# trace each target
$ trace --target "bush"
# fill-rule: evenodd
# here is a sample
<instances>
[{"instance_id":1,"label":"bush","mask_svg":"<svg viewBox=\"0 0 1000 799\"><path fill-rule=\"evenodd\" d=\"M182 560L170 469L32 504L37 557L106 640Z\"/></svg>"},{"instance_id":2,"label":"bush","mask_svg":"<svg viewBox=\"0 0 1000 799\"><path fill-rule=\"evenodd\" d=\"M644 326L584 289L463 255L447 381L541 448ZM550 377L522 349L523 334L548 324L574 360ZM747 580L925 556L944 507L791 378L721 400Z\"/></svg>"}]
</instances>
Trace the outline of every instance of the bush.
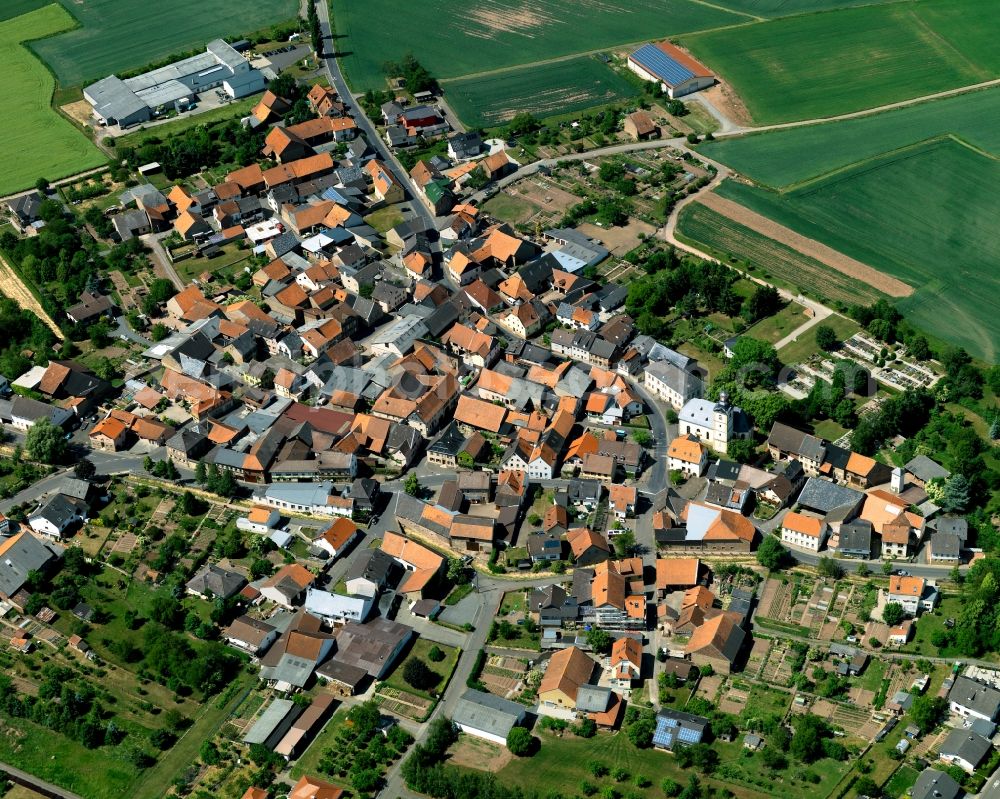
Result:
<instances>
[{"instance_id":1,"label":"bush","mask_svg":"<svg viewBox=\"0 0 1000 799\"><path fill-rule=\"evenodd\" d=\"M411 686L419 690L429 690L435 687L440 682L441 678L438 674L432 671L423 661L418 658L411 658L406 663L403 670L403 679Z\"/></svg>"},{"instance_id":2,"label":"bush","mask_svg":"<svg viewBox=\"0 0 1000 799\"><path fill-rule=\"evenodd\" d=\"M437 646L435 644L428 653L428 658L431 662L435 662L435 663L443 661L446 657L444 652Z\"/></svg>"},{"instance_id":3,"label":"bush","mask_svg":"<svg viewBox=\"0 0 1000 799\"><path fill-rule=\"evenodd\" d=\"M523 727L515 726L511 730L507 737L506 746L513 755L520 757L524 757L531 756L537 750L536 740L527 729Z\"/></svg>"}]
</instances>

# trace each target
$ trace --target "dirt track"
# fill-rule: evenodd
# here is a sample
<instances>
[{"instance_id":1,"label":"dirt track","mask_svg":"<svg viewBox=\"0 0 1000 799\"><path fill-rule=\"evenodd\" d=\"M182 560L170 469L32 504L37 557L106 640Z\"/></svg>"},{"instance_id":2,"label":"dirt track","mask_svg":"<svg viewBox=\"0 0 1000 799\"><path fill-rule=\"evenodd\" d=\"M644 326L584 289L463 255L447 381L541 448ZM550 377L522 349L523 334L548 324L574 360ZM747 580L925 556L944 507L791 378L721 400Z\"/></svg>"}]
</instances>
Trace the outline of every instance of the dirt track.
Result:
<instances>
[{"instance_id":1,"label":"dirt track","mask_svg":"<svg viewBox=\"0 0 1000 799\"><path fill-rule=\"evenodd\" d=\"M699 201L713 210L743 225L784 244L844 274L861 281L893 297L905 297L913 294L913 288L905 283L835 250L817 241L798 234L794 231L713 192L706 192L698 196Z\"/></svg>"},{"instance_id":2,"label":"dirt track","mask_svg":"<svg viewBox=\"0 0 1000 799\"><path fill-rule=\"evenodd\" d=\"M36 314L54 333L61 341L64 337L62 332L41 306L37 299L31 293L4 259L0 258L0 292L16 302L24 308Z\"/></svg>"}]
</instances>

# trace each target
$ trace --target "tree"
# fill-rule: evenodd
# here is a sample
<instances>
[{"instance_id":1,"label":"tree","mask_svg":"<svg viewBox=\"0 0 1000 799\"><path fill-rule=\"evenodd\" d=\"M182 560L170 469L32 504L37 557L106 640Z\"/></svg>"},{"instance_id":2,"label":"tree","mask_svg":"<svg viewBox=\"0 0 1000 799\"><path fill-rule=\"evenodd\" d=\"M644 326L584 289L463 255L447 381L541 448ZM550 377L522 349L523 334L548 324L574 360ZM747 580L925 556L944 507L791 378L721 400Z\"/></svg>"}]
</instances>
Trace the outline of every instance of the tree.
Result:
<instances>
[{"instance_id":1,"label":"tree","mask_svg":"<svg viewBox=\"0 0 1000 799\"><path fill-rule=\"evenodd\" d=\"M640 429L633 432L632 435L633 440L641 447L649 447L652 441L652 436L647 430Z\"/></svg>"},{"instance_id":2,"label":"tree","mask_svg":"<svg viewBox=\"0 0 1000 799\"><path fill-rule=\"evenodd\" d=\"M626 529L616 534L613 538L614 543L617 554L622 558L631 556L634 552L636 547L636 541L634 531Z\"/></svg>"},{"instance_id":3,"label":"tree","mask_svg":"<svg viewBox=\"0 0 1000 799\"><path fill-rule=\"evenodd\" d=\"M652 744L653 733L655 732L655 723L653 717L647 715L643 715L629 726L627 730L627 734L631 742L638 748L649 748Z\"/></svg>"},{"instance_id":4,"label":"tree","mask_svg":"<svg viewBox=\"0 0 1000 799\"><path fill-rule=\"evenodd\" d=\"M419 658L413 657L407 660L403 670L403 679L410 685L419 690L429 690L435 687L440 681L440 676L434 672Z\"/></svg>"},{"instance_id":5,"label":"tree","mask_svg":"<svg viewBox=\"0 0 1000 799\"><path fill-rule=\"evenodd\" d=\"M948 703L945 698L923 694L916 697L911 704L910 713L914 723L924 735L936 728L945 717L948 709Z\"/></svg>"},{"instance_id":6,"label":"tree","mask_svg":"<svg viewBox=\"0 0 1000 799\"><path fill-rule=\"evenodd\" d=\"M727 446L727 455L732 459L740 463L748 463L752 461L756 458L756 444L750 439L732 439Z\"/></svg>"},{"instance_id":7,"label":"tree","mask_svg":"<svg viewBox=\"0 0 1000 799\"><path fill-rule=\"evenodd\" d=\"M885 605L882 616L885 623L891 627L895 627L903 620L905 613L903 606L899 603L895 602L890 602Z\"/></svg>"},{"instance_id":8,"label":"tree","mask_svg":"<svg viewBox=\"0 0 1000 799\"><path fill-rule=\"evenodd\" d=\"M777 289L769 285L759 285L744 304L743 315L751 324L761 319L774 315L780 309L781 299Z\"/></svg>"},{"instance_id":9,"label":"tree","mask_svg":"<svg viewBox=\"0 0 1000 799\"><path fill-rule=\"evenodd\" d=\"M420 494L421 488L417 475L415 473L411 472L407 477L404 483L404 491L409 495L415 497Z\"/></svg>"},{"instance_id":10,"label":"tree","mask_svg":"<svg viewBox=\"0 0 1000 799\"><path fill-rule=\"evenodd\" d=\"M941 505L945 512L962 512L968 507L970 496L970 486L968 481L960 472L950 476L945 482Z\"/></svg>"},{"instance_id":11,"label":"tree","mask_svg":"<svg viewBox=\"0 0 1000 799\"><path fill-rule=\"evenodd\" d=\"M600 654L606 654L610 652L614 640L608 632L598 627L593 627L587 634L587 642L591 649Z\"/></svg>"},{"instance_id":12,"label":"tree","mask_svg":"<svg viewBox=\"0 0 1000 799\"><path fill-rule=\"evenodd\" d=\"M766 535L759 546L756 555L759 564L770 570L775 570L783 568L788 562L790 558L789 553L776 537L772 535Z\"/></svg>"},{"instance_id":13,"label":"tree","mask_svg":"<svg viewBox=\"0 0 1000 799\"><path fill-rule=\"evenodd\" d=\"M434 645L428 652L428 659L432 662L442 662L445 658L445 654L438 646Z\"/></svg>"},{"instance_id":14,"label":"tree","mask_svg":"<svg viewBox=\"0 0 1000 799\"><path fill-rule=\"evenodd\" d=\"M827 556L822 556L817 564L817 572L822 576L838 579L843 576L843 568L834 560Z\"/></svg>"},{"instance_id":15,"label":"tree","mask_svg":"<svg viewBox=\"0 0 1000 799\"><path fill-rule=\"evenodd\" d=\"M506 744L510 752L516 756L521 757L525 757L534 753L535 747L535 739L525 727L515 726L510 731L507 737Z\"/></svg>"},{"instance_id":16,"label":"tree","mask_svg":"<svg viewBox=\"0 0 1000 799\"><path fill-rule=\"evenodd\" d=\"M789 747L789 751L793 757L805 763L810 763L819 758L823 755L823 739L831 735L830 729L824 720L814 715L808 713L797 717L794 723L794 730Z\"/></svg>"},{"instance_id":17,"label":"tree","mask_svg":"<svg viewBox=\"0 0 1000 799\"><path fill-rule=\"evenodd\" d=\"M96 473L96 468L92 461L86 458L84 458L76 463L74 466L74 473L77 478L88 481L95 477Z\"/></svg>"},{"instance_id":18,"label":"tree","mask_svg":"<svg viewBox=\"0 0 1000 799\"><path fill-rule=\"evenodd\" d=\"M195 481L200 485L205 485L207 480L207 467L204 461L198 461L195 470Z\"/></svg>"},{"instance_id":19,"label":"tree","mask_svg":"<svg viewBox=\"0 0 1000 799\"><path fill-rule=\"evenodd\" d=\"M817 345L823 350L829 352L838 348L840 343L836 332L831 326L825 325L820 325L816 327L815 336L815 340Z\"/></svg>"},{"instance_id":20,"label":"tree","mask_svg":"<svg viewBox=\"0 0 1000 799\"><path fill-rule=\"evenodd\" d=\"M234 497L238 490L238 484L232 472L228 470L222 470L216 482L213 490L222 497L229 498Z\"/></svg>"},{"instance_id":21,"label":"tree","mask_svg":"<svg viewBox=\"0 0 1000 799\"><path fill-rule=\"evenodd\" d=\"M853 788L857 796L866 796L875 799L883 795L881 790L871 777L866 775L862 775L855 780Z\"/></svg>"},{"instance_id":22,"label":"tree","mask_svg":"<svg viewBox=\"0 0 1000 799\"><path fill-rule=\"evenodd\" d=\"M32 458L47 464L54 464L63 462L66 457L68 448L64 432L47 418L41 418L29 428L26 438L26 450Z\"/></svg>"}]
</instances>

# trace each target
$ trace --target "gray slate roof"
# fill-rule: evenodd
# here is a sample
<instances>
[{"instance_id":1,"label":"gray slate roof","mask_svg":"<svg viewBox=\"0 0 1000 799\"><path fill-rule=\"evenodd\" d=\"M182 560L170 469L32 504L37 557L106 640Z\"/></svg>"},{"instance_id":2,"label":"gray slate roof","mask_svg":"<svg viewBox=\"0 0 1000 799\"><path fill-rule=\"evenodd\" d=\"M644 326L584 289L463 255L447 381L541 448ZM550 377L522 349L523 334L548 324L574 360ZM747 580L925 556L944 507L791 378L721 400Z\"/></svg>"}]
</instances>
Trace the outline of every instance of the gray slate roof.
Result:
<instances>
[{"instance_id":1,"label":"gray slate roof","mask_svg":"<svg viewBox=\"0 0 1000 799\"><path fill-rule=\"evenodd\" d=\"M452 721L458 724L505 738L513 727L523 719L526 710L523 706L500 697L469 688L457 702L452 714Z\"/></svg>"},{"instance_id":2,"label":"gray slate roof","mask_svg":"<svg viewBox=\"0 0 1000 799\"><path fill-rule=\"evenodd\" d=\"M911 792L912 799L957 799L963 792L958 783L949 775L931 768L927 768L919 776Z\"/></svg>"},{"instance_id":3,"label":"gray slate roof","mask_svg":"<svg viewBox=\"0 0 1000 799\"><path fill-rule=\"evenodd\" d=\"M838 485L826 479L815 477L811 477L806 483L797 501L799 505L824 513L829 512L837 508L856 505L863 497L863 493L847 487Z\"/></svg>"}]
</instances>

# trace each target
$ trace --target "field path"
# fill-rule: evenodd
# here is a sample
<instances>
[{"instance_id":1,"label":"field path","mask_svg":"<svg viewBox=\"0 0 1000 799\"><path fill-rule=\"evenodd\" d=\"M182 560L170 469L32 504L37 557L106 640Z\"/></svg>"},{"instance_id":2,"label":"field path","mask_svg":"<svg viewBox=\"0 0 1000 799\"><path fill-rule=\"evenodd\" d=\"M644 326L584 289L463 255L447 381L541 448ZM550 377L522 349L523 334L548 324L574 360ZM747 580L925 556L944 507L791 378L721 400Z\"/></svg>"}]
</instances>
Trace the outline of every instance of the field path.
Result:
<instances>
[{"instance_id":1,"label":"field path","mask_svg":"<svg viewBox=\"0 0 1000 799\"><path fill-rule=\"evenodd\" d=\"M802 235L735 202L708 191L699 197L699 201L707 207L767 237L780 242L842 273L866 283L892 297L905 297L913 294L913 288L903 282L833 249L826 245Z\"/></svg>"},{"instance_id":2,"label":"field path","mask_svg":"<svg viewBox=\"0 0 1000 799\"><path fill-rule=\"evenodd\" d=\"M4 259L0 256L0 292L37 316L51 329L58 339L63 340L63 333L42 307L40 303Z\"/></svg>"}]
</instances>

